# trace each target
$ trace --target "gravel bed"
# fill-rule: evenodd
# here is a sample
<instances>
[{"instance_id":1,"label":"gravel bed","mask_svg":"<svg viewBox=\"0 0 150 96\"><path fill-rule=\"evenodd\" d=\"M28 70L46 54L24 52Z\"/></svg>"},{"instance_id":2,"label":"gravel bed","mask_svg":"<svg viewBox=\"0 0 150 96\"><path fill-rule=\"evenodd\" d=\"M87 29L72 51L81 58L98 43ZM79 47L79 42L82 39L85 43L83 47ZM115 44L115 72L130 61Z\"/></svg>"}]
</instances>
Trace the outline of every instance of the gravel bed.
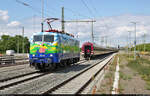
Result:
<instances>
[{"instance_id":1,"label":"gravel bed","mask_svg":"<svg viewBox=\"0 0 150 96\"><path fill-rule=\"evenodd\" d=\"M34 74L29 75L25 76L24 76L20 78L13 79L5 82L0 82L0 87L3 86L5 86L12 83L20 81L33 77L41 75L41 73L36 73Z\"/></svg>"},{"instance_id":2,"label":"gravel bed","mask_svg":"<svg viewBox=\"0 0 150 96\"><path fill-rule=\"evenodd\" d=\"M104 70L103 70L97 75L99 76L96 76L92 82L83 90L84 91L80 93L83 94L92 94L92 92L94 88L97 84L99 81L101 84L102 79L103 80L105 72L104 74ZM96 86L96 88L97 88L97 87Z\"/></svg>"},{"instance_id":3,"label":"gravel bed","mask_svg":"<svg viewBox=\"0 0 150 96\"><path fill-rule=\"evenodd\" d=\"M110 57L108 58L102 62L95 66L89 70L85 72L76 78L72 80L68 83L57 90L51 93L54 94L65 94L63 93L68 94L75 94L82 86L86 84L86 82L90 80L94 75L94 74L100 70L100 68L101 68L113 57Z\"/></svg>"},{"instance_id":4,"label":"gravel bed","mask_svg":"<svg viewBox=\"0 0 150 96\"><path fill-rule=\"evenodd\" d=\"M32 67L31 69L28 65L28 67L26 67L22 69L19 70L19 69L14 70L14 71L0 72L0 80L2 80L8 78L15 77L16 76L25 74L37 71L36 69L35 71Z\"/></svg>"},{"instance_id":5,"label":"gravel bed","mask_svg":"<svg viewBox=\"0 0 150 96\"><path fill-rule=\"evenodd\" d=\"M88 62L87 62L77 65L72 65L72 66L67 68L64 70L57 71L52 73L38 78L24 83L17 85L7 89L3 90L0 91L0 94L7 94L5 93L10 94L39 94L46 91L51 88L61 83L74 75L75 75L82 71L86 68L99 61L100 60L92 60Z\"/></svg>"},{"instance_id":6,"label":"gravel bed","mask_svg":"<svg viewBox=\"0 0 150 96\"><path fill-rule=\"evenodd\" d=\"M13 66L7 67L1 67L0 70L0 75L3 71L4 72L10 71L8 72L13 71L14 71L24 68L29 68L29 63L25 63L27 64Z\"/></svg>"}]
</instances>

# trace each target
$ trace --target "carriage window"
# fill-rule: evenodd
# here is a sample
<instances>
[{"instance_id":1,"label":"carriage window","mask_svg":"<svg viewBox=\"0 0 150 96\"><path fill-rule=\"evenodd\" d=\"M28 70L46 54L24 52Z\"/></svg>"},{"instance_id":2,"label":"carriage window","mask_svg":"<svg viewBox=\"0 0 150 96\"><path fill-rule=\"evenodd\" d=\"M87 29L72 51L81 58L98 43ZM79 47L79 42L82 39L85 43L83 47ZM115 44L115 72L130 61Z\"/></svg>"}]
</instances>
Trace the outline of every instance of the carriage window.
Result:
<instances>
[{"instance_id":1,"label":"carriage window","mask_svg":"<svg viewBox=\"0 0 150 96\"><path fill-rule=\"evenodd\" d=\"M42 41L42 35L35 35L33 39L33 43L34 42Z\"/></svg>"},{"instance_id":2,"label":"carriage window","mask_svg":"<svg viewBox=\"0 0 150 96\"><path fill-rule=\"evenodd\" d=\"M52 42L50 43L54 42L54 35L44 35L44 42Z\"/></svg>"}]
</instances>

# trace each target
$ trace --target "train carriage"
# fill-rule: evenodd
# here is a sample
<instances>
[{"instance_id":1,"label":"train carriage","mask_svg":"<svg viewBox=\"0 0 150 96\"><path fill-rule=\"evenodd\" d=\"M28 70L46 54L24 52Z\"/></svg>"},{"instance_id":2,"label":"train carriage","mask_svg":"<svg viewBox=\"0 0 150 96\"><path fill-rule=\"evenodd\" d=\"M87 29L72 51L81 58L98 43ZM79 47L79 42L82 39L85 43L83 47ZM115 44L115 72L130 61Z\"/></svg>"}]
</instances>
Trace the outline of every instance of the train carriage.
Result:
<instances>
[{"instance_id":1,"label":"train carriage","mask_svg":"<svg viewBox=\"0 0 150 96\"><path fill-rule=\"evenodd\" d=\"M114 52L119 51L117 49L113 48L108 48L100 46L94 43L88 42L86 42L82 44L82 49L81 47L82 51L82 56L87 59L91 58L95 56L105 54Z\"/></svg>"}]
</instances>

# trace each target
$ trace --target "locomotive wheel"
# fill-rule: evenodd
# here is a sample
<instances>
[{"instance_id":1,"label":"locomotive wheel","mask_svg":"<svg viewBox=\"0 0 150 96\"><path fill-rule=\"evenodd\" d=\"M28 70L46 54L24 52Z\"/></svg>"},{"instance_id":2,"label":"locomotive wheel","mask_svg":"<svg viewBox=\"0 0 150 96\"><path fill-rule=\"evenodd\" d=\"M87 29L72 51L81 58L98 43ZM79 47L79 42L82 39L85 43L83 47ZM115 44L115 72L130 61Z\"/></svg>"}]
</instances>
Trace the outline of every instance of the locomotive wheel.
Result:
<instances>
[{"instance_id":1,"label":"locomotive wheel","mask_svg":"<svg viewBox=\"0 0 150 96\"><path fill-rule=\"evenodd\" d=\"M49 71L53 71L56 67L56 63L52 63L48 68Z\"/></svg>"},{"instance_id":2,"label":"locomotive wheel","mask_svg":"<svg viewBox=\"0 0 150 96\"><path fill-rule=\"evenodd\" d=\"M67 61L64 61L63 65L65 66L63 67L66 67L68 63Z\"/></svg>"},{"instance_id":3,"label":"locomotive wheel","mask_svg":"<svg viewBox=\"0 0 150 96\"><path fill-rule=\"evenodd\" d=\"M75 58L75 63L79 62L78 61L78 58Z\"/></svg>"},{"instance_id":4,"label":"locomotive wheel","mask_svg":"<svg viewBox=\"0 0 150 96\"><path fill-rule=\"evenodd\" d=\"M59 65L61 66L59 67L66 67L67 65L67 61L63 61L62 62L61 61Z\"/></svg>"},{"instance_id":5,"label":"locomotive wheel","mask_svg":"<svg viewBox=\"0 0 150 96\"><path fill-rule=\"evenodd\" d=\"M78 62L79 60L79 58L74 58L73 60L73 64Z\"/></svg>"},{"instance_id":6,"label":"locomotive wheel","mask_svg":"<svg viewBox=\"0 0 150 96\"><path fill-rule=\"evenodd\" d=\"M56 69L56 63L53 63L52 66L53 69L52 70Z\"/></svg>"},{"instance_id":7,"label":"locomotive wheel","mask_svg":"<svg viewBox=\"0 0 150 96\"><path fill-rule=\"evenodd\" d=\"M72 63L73 65L73 59L69 59L67 63L67 64L69 67Z\"/></svg>"},{"instance_id":8,"label":"locomotive wheel","mask_svg":"<svg viewBox=\"0 0 150 96\"><path fill-rule=\"evenodd\" d=\"M63 67L63 62L62 60L59 64L60 67Z\"/></svg>"},{"instance_id":9,"label":"locomotive wheel","mask_svg":"<svg viewBox=\"0 0 150 96\"><path fill-rule=\"evenodd\" d=\"M76 58L73 58L73 64L77 63L76 62Z\"/></svg>"},{"instance_id":10,"label":"locomotive wheel","mask_svg":"<svg viewBox=\"0 0 150 96\"><path fill-rule=\"evenodd\" d=\"M80 60L80 58L78 58L77 62L81 61Z\"/></svg>"}]
</instances>

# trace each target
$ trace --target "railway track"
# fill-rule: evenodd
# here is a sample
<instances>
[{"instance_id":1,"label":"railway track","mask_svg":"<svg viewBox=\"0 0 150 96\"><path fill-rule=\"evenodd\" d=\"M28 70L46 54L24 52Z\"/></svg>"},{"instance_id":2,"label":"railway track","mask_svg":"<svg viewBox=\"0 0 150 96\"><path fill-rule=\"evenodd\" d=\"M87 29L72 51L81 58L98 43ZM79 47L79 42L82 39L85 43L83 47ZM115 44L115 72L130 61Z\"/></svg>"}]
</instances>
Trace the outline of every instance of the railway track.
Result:
<instances>
[{"instance_id":1,"label":"railway track","mask_svg":"<svg viewBox=\"0 0 150 96\"><path fill-rule=\"evenodd\" d=\"M42 93L43 94L80 94L90 83L91 81L92 83L93 78L95 78L104 68L109 62L113 57L114 56L110 56L110 57L105 58L102 60L101 60L93 65L94 66L91 66L81 72L70 78L66 80L60 84L52 88L47 91Z\"/></svg>"},{"instance_id":2,"label":"railway track","mask_svg":"<svg viewBox=\"0 0 150 96\"><path fill-rule=\"evenodd\" d=\"M0 83L5 82L10 80L19 78L33 74L38 73L38 71L33 72L29 73L16 76L3 79L0 80Z\"/></svg>"},{"instance_id":3,"label":"railway track","mask_svg":"<svg viewBox=\"0 0 150 96\"><path fill-rule=\"evenodd\" d=\"M44 76L51 73L52 72L41 73L40 71L37 71L29 73L16 76L4 79L0 80L0 90L2 90L9 87L19 84L24 83L22 82L26 82L30 80L35 79L39 77ZM84 60L79 60L81 61L75 64L80 64L84 62L88 62L87 61L83 59ZM57 69L60 70L60 69L63 70L65 69L62 68Z\"/></svg>"},{"instance_id":4,"label":"railway track","mask_svg":"<svg viewBox=\"0 0 150 96\"><path fill-rule=\"evenodd\" d=\"M29 66L29 64L28 63L25 63L24 65L21 65L21 66L18 65L17 67L16 66L10 66L10 67L4 68L3 69L1 67L0 74L5 72L16 71L16 70L21 70L27 68L27 66ZM11 68L14 67L14 68ZM28 64L28 65L27 64ZM27 66L26 65L27 65Z\"/></svg>"},{"instance_id":5,"label":"railway track","mask_svg":"<svg viewBox=\"0 0 150 96\"><path fill-rule=\"evenodd\" d=\"M3 82L0 82L0 90L2 90L9 87L19 84L24 83L22 82L26 82L33 79L43 76L47 74L51 74L49 73L40 73L34 72L36 73L33 73L29 75L29 74L25 76L21 76L17 78L7 80Z\"/></svg>"}]
</instances>

